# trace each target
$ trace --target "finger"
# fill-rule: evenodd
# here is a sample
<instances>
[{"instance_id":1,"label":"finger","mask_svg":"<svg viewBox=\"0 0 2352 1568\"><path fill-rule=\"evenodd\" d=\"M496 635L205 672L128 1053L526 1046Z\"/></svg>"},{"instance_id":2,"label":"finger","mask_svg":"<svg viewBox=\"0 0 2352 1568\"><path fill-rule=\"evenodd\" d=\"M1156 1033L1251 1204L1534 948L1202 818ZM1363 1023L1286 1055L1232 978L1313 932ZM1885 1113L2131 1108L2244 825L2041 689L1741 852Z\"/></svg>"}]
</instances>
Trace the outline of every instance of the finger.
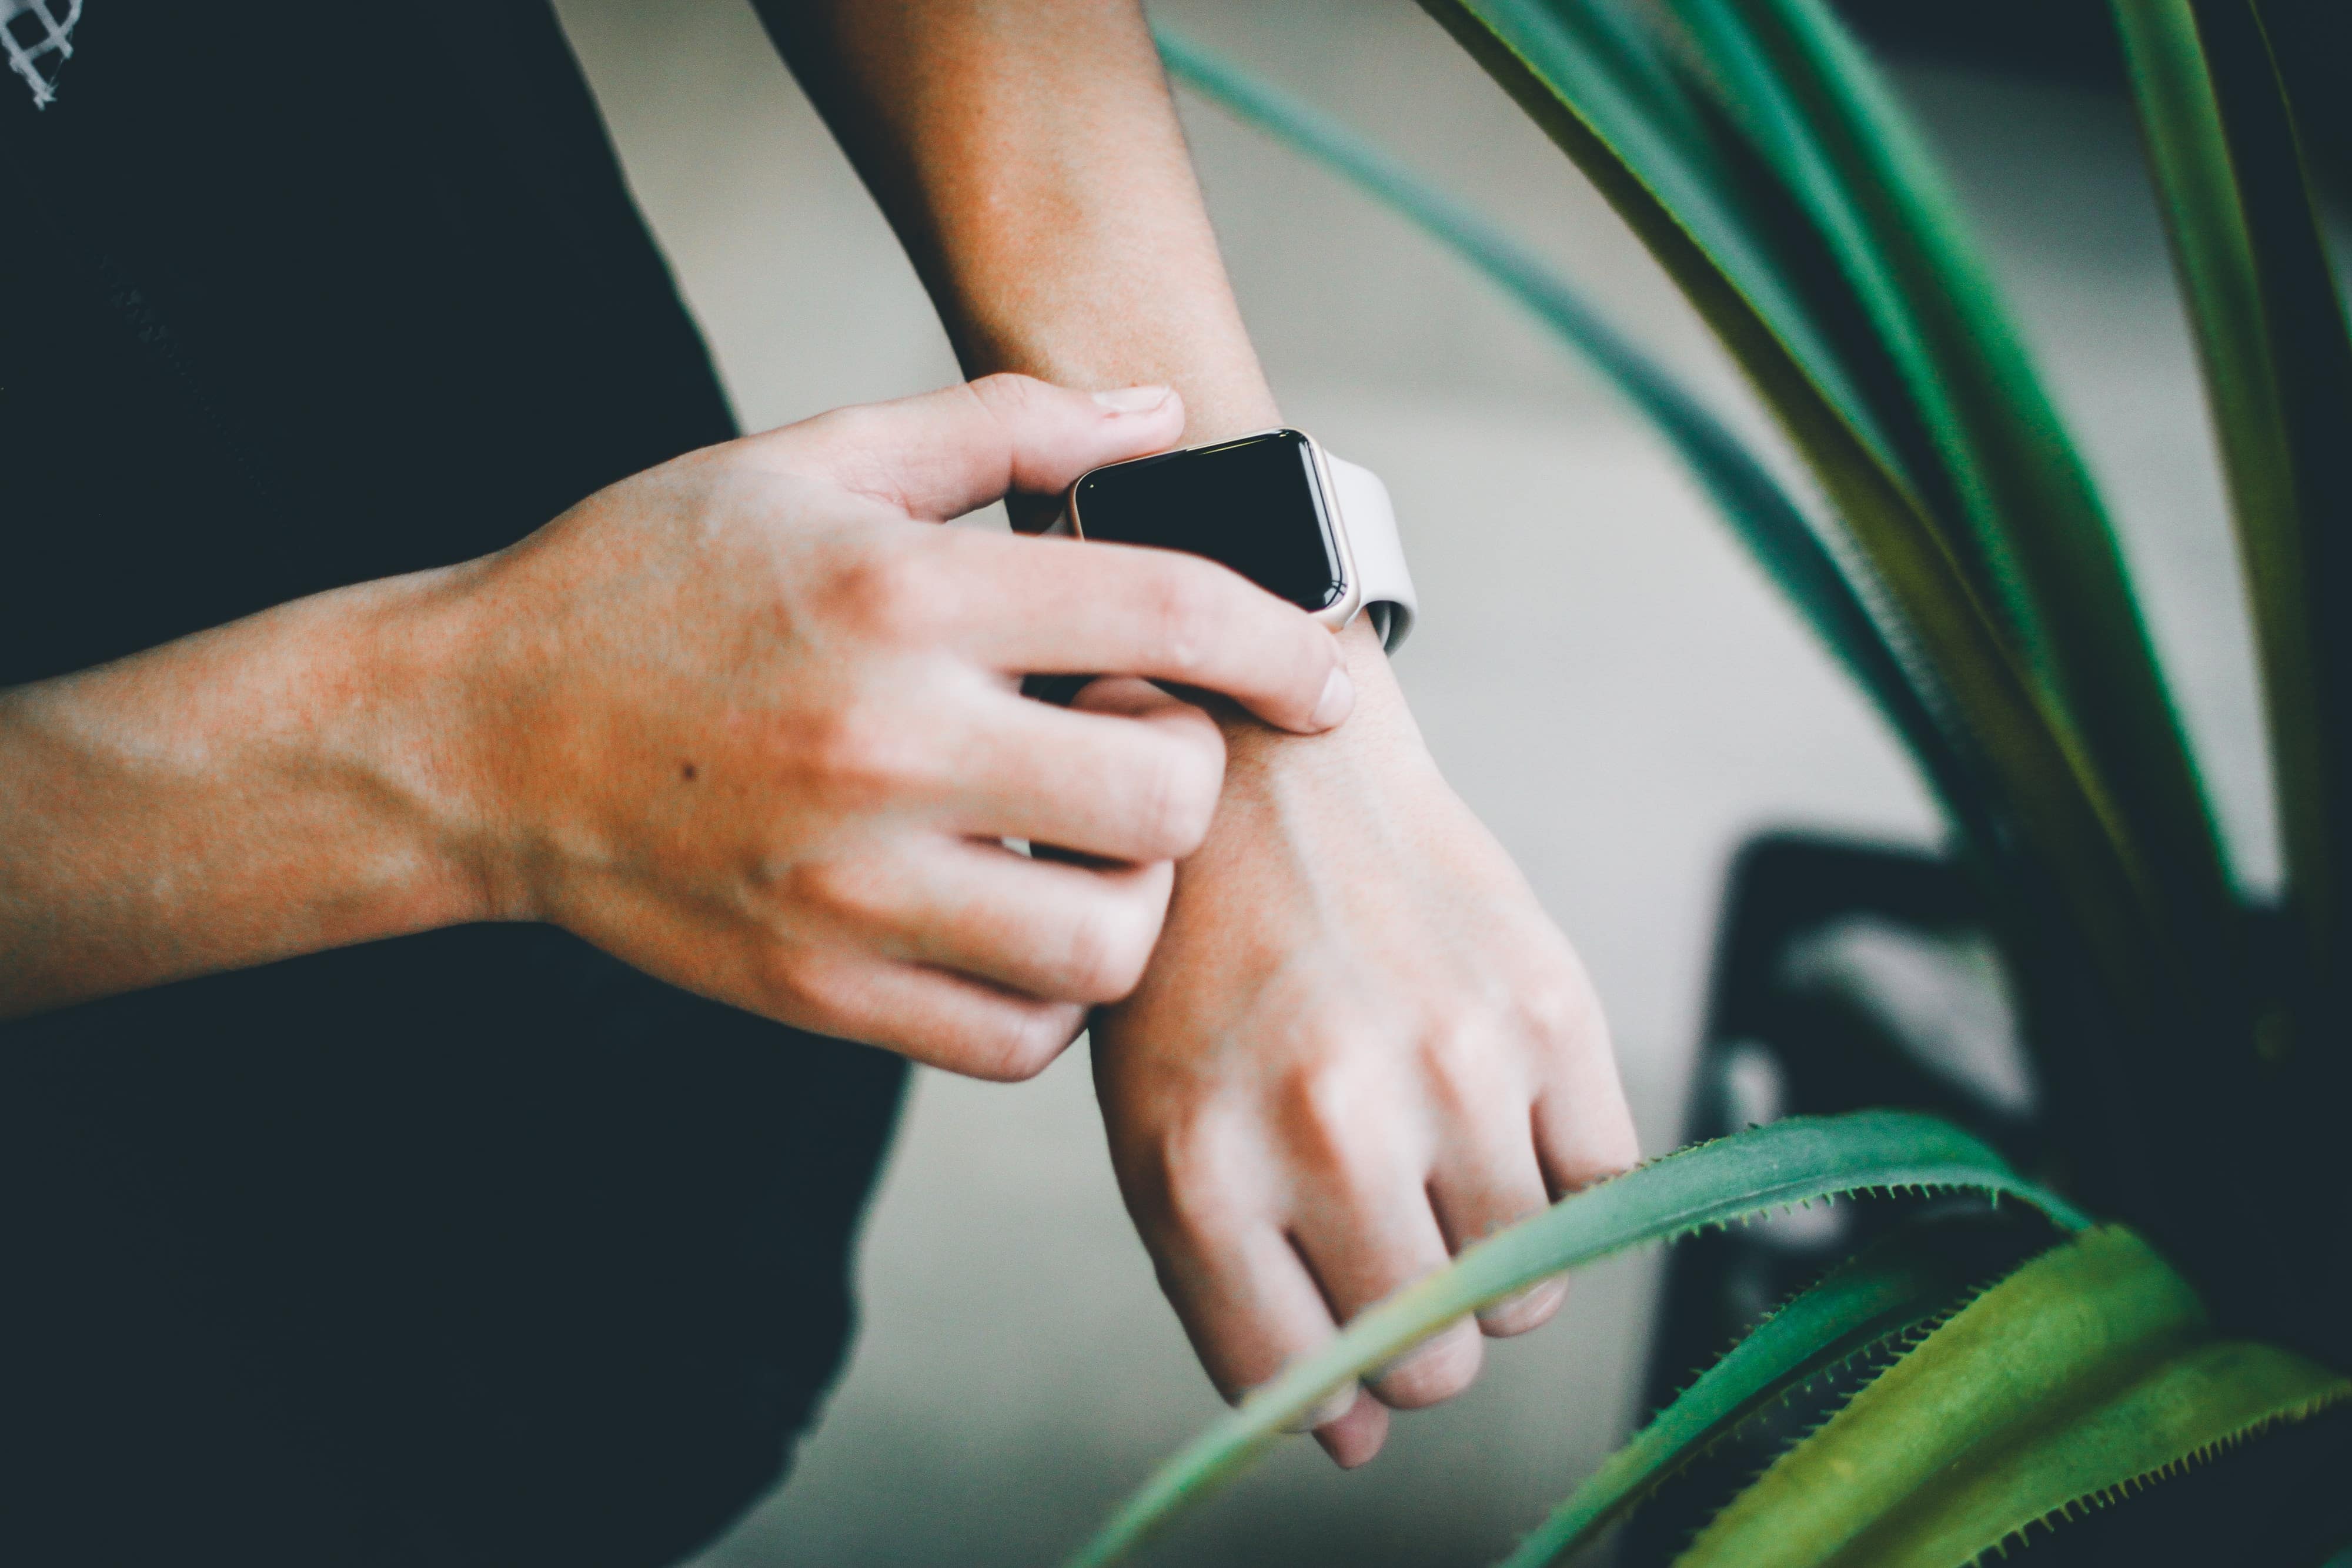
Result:
<instances>
[{"instance_id":1,"label":"finger","mask_svg":"<svg viewBox=\"0 0 2352 1568\"><path fill-rule=\"evenodd\" d=\"M1394 1163L1382 1176L1368 1181L1342 1177L1326 1184L1293 1220L1293 1236L1339 1322L1344 1324L1400 1289L1445 1266L1450 1255L1426 1193L1418 1182L1399 1179ZM1478 1332L1466 1317L1442 1328L1377 1372L1369 1382L1372 1392L1385 1404L1400 1408L1417 1408L1452 1398L1475 1381L1482 1358Z\"/></svg>"},{"instance_id":2,"label":"finger","mask_svg":"<svg viewBox=\"0 0 2352 1568\"><path fill-rule=\"evenodd\" d=\"M856 935L902 959L950 971L1041 999L1102 1005L1125 998L1139 980L1160 932L1173 877L1172 863L1083 865L1031 860L992 841L945 838L915 841L897 855L834 873L824 879L827 904Z\"/></svg>"},{"instance_id":3,"label":"finger","mask_svg":"<svg viewBox=\"0 0 2352 1568\"><path fill-rule=\"evenodd\" d=\"M1532 1110L1536 1151L1549 1193L1556 1199L1632 1168L1641 1159L1638 1137L1619 1075L1607 1026L1589 999L1549 1025L1545 1084Z\"/></svg>"},{"instance_id":4,"label":"finger","mask_svg":"<svg viewBox=\"0 0 2352 1568\"><path fill-rule=\"evenodd\" d=\"M1182 727L1205 725L1213 733L1216 725L1203 710L1150 682L1132 677L1108 676L1088 681L1076 688L1062 705L1070 711L1133 718L1155 719ZM1097 867L1109 862L1103 858L1033 839L1029 848L1035 858ZM1222 733L1217 732L1218 753L1222 763L1223 742Z\"/></svg>"},{"instance_id":5,"label":"finger","mask_svg":"<svg viewBox=\"0 0 2352 1568\"><path fill-rule=\"evenodd\" d=\"M1076 1004L1023 997L949 972L906 964L845 959L802 977L800 985L823 1019L814 1026L823 1032L897 1051L915 1061L968 1076L1003 1082L1031 1079L1053 1061L1084 1028L1087 1009Z\"/></svg>"},{"instance_id":6,"label":"finger","mask_svg":"<svg viewBox=\"0 0 2352 1568\"><path fill-rule=\"evenodd\" d=\"M1229 695L1271 724L1302 733L1318 732L1341 723L1352 707L1353 689L1338 638L1305 613L1214 561L1177 551L1056 538L1028 538L973 533L957 540L957 570L970 580L950 639L991 667L1024 674L1118 674L1170 681Z\"/></svg>"},{"instance_id":7,"label":"finger","mask_svg":"<svg viewBox=\"0 0 2352 1568\"><path fill-rule=\"evenodd\" d=\"M1368 1392L1358 1387L1349 1410L1337 1419L1313 1427L1316 1440L1342 1469L1357 1468L1374 1458L1384 1442L1391 1423L1386 1408Z\"/></svg>"},{"instance_id":8,"label":"finger","mask_svg":"<svg viewBox=\"0 0 2352 1568\"><path fill-rule=\"evenodd\" d=\"M1327 1345L1337 1333L1323 1295L1287 1239L1271 1223L1256 1222L1240 1235L1215 1239L1198 1235L1162 1241L1160 1275L1164 1288L1202 1364L1225 1398L1233 1402L1279 1376L1289 1366ZM1329 1393L1294 1424L1294 1429L1312 1429L1329 1455L1346 1469L1366 1462L1377 1452L1386 1434L1386 1415L1352 1378Z\"/></svg>"},{"instance_id":9,"label":"finger","mask_svg":"<svg viewBox=\"0 0 2352 1568\"><path fill-rule=\"evenodd\" d=\"M1059 492L1092 467L1166 449L1180 440L1184 423L1181 398L1167 387L1143 387L1089 393L1013 374L998 374L910 398L837 410L773 433L769 438L798 465L927 521L950 519L997 500L1011 491Z\"/></svg>"},{"instance_id":10,"label":"finger","mask_svg":"<svg viewBox=\"0 0 2352 1568\"><path fill-rule=\"evenodd\" d=\"M1530 1115L1494 1121L1438 1164L1430 1185L1431 1201L1450 1250L1455 1254L1548 1207L1549 1195L1535 1151ZM1491 1337L1507 1337L1532 1330L1553 1316L1566 1296L1566 1279L1562 1276L1542 1281L1476 1313L1480 1329Z\"/></svg>"},{"instance_id":11,"label":"finger","mask_svg":"<svg viewBox=\"0 0 2352 1568\"><path fill-rule=\"evenodd\" d=\"M1195 716L1204 720L1208 717L1195 706L1148 680L1119 676L1107 676L1088 682L1072 696L1066 706L1069 710L1134 718L1172 718L1189 723Z\"/></svg>"},{"instance_id":12,"label":"finger","mask_svg":"<svg viewBox=\"0 0 2352 1568\"><path fill-rule=\"evenodd\" d=\"M1206 836L1222 786L1225 753L1222 737L1205 713L1172 698L1148 704L1132 698L1136 716L1066 710L1019 697L991 693L971 705L972 730L950 752L958 761L950 825L963 835L1023 839L1109 860L1141 863L1183 858Z\"/></svg>"}]
</instances>

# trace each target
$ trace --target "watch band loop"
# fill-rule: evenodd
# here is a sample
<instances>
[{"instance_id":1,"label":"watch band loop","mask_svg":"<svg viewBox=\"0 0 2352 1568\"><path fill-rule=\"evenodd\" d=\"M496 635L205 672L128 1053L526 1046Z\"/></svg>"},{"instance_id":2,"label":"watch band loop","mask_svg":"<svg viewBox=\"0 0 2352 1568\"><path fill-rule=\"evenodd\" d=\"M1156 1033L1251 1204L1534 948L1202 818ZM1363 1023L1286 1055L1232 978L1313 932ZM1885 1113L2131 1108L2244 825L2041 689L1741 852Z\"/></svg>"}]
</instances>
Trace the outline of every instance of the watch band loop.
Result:
<instances>
[{"instance_id":1,"label":"watch band loop","mask_svg":"<svg viewBox=\"0 0 2352 1568\"><path fill-rule=\"evenodd\" d=\"M1389 652L1394 652L1410 633L1417 615L1417 599L1397 526L1393 506L1384 483L1372 471L1331 455L1327 449L1324 455L1338 494L1336 499L1359 582L1360 601Z\"/></svg>"}]
</instances>

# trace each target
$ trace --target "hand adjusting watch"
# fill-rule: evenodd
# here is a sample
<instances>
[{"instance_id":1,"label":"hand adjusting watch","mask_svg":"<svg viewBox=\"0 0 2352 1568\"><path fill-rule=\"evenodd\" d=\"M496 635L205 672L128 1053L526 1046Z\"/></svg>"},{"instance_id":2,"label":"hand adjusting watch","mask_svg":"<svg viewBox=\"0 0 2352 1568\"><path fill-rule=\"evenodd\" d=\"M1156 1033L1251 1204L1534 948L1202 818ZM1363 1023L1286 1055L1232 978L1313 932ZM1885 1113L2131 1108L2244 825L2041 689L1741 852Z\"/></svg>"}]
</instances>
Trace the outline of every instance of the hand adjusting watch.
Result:
<instances>
[{"instance_id":1,"label":"hand adjusting watch","mask_svg":"<svg viewBox=\"0 0 2352 1568\"><path fill-rule=\"evenodd\" d=\"M1338 631L1366 612L1391 653L1402 643L1415 619L1416 600L1386 487L1372 472L1328 455L1312 437L1296 430L1277 429L1098 467L1078 478L1051 531L1097 540L1185 550L1222 563Z\"/></svg>"}]
</instances>

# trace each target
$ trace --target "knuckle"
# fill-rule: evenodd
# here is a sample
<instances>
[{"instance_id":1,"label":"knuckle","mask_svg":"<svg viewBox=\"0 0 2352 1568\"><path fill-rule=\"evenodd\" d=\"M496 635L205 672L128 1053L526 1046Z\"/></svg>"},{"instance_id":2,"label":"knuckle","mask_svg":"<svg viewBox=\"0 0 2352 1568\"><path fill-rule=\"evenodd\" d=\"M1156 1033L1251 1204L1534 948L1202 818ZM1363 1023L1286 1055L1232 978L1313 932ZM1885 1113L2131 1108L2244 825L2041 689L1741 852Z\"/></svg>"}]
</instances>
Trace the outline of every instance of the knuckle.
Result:
<instances>
[{"instance_id":1,"label":"knuckle","mask_svg":"<svg viewBox=\"0 0 2352 1568\"><path fill-rule=\"evenodd\" d=\"M1079 910L1066 930L1060 967L1064 983L1073 998L1085 1000L1109 999L1100 995L1112 981L1116 956L1116 938L1106 912L1097 906Z\"/></svg>"},{"instance_id":2,"label":"knuckle","mask_svg":"<svg viewBox=\"0 0 2352 1568\"><path fill-rule=\"evenodd\" d=\"M1139 983L1150 956L1150 939L1129 912L1116 905L1103 904L1082 911L1069 931L1064 966L1073 999L1102 1005L1123 998Z\"/></svg>"},{"instance_id":3,"label":"knuckle","mask_svg":"<svg viewBox=\"0 0 2352 1568\"><path fill-rule=\"evenodd\" d=\"M835 622L862 638L885 644L913 645L928 642L953 606L943 576L919 549L895 548L860 550L836 567L828 584L827 602Z\"/></svg>"},{"instance_id":4,"label":"knuckle","mask_svg":"<svg viewBox=\"0 0 2352 1568\"><path fill-rule=\"evenodd\" d=\"M1160 648L1170 676L1178 678L1204 665L1214 637L1222 596L1217 593L1212 570L1200 562L1173 556L1165 564L1169 570L1155 574L1145 612L1149 627Z\"/></svg>"},{"instance_id":5,"label":"knuckle","mask_svg":"<svg viewBox=\"0 0 2352 1568\"><path fill-rule=\"evenodd\" d=\"M865 881L843 862L796 860L787 862L771 875L768 882L776 902L785 907L827 915L855 917L864 915L873 903Z\"/></svg>"},{"instance_id":6,"label":"knuckle","mask_svg":"<svg viewBox=\"0 0 2352 1568\"><path fill-rule=\"evenodd\" d=\"M892 412L879 405L862 404L835 408L788 428L800 438L793 448L801 465L812 466L817 474L832 473L855 492L876 494L881 476L876 471L873 454L892 450L904 444Z\"/></svg>"},{"instance_id":7,"label":"knuckle","mask_svg":"<svg viewBox=\"0 0 2352 1568\"><path fill-rule=\"evenodd\" d=\"M865 451L891 432L892 414L882 406L872 404L854 404L828 411L812 423L830 444L849 451Z\"/></svg>"},{"instance_id":8,"label":"knuckle","mask_svg":"<svg viewBox=\"0 0 2352 1568\"><path fill-rule=\"evenodd\" d=\"M1000 420L1016 416L1039 402L1044 385L1033 378L1014 372L1000 371L973 379L966 384L969 392L987 413Z\"/></svg>"},{"instance_id":9,"label":"knuckle","mask_svg":"<svg viewBox=\"0 0 2352 1568\"><path fill-rule=\"evenodd\" d=\"M1138 797L1142 817L1142 831L1150 848L1162 858L1183 858L1200 846L1208 834L1222 788L1222 769L1202 748L1172 741L1156 746Z\"/></svg>"},{"instance_id":10,"label":"knuckle","mask_svg":"<svg viewBox=\"0 0 2352 1568\"><path fill-rule=\"evenodd\" d=\"M805 948L793 943L770 941L754 955L752 980L760 999L761 1011L784 1021L803 1025L833 1018L835 1011L833 988L826 981L821 966L814 963Z\"/></svg>"},{"instance_id":11,"label":"knuckle","mask_svg":"<svg viewBox=\"0 0 2352 1568\"><path fill-rule=\"evenodd\" d=\"M1196 1251L1211 1251L1214 1239L1229 1234L1240 1221L1243 1213L1234 1193L1234 1166L1223 1133L1214 1123L1202 1118L1171 1127L1150 1145L1148 1159L1133 1173L1139 1197L1165 1227Z\"/></svg>"},{"instance_id":12,"label":"knuckle","mask_svg":"<svg viewBox=\"0 0 2352 1568\"><path fill-rule=\"evenodd\" d=\"M973 1076L997 1082L1023 1082L1035 1078L1057 1059L1072 1036L1057 1010L1040 1008L1007 1010L999 1023L987 1028L974 1042L974 1053L966 1070Z\"/></svg>"},{"instance_id":13,"label":"knuckle","mask_svg":"<svg viewBox=\"0 0 2352 1568\"><path fill-rule=\"evenodd\" d=\"M1277 1112L1289 1144L1309 1166L1344 1191L1370 1190L1392 1161L1381 1137L1380 1109L1357 1073L1326 1062L1295 1071L1282 1086Z\"/></svg>"},{"instance_id":14,"label":"knuckle","mask_svg":"<svg viewBox=\"0 0 2352 1568\"><path fill-rule=\"evenodd\" d=\"M855 702L818 723L804 749L805 765L822 791L856 800L869 800L914 780L920 775L920 742L910 726Z\"/></svg>"},{"instance_id":15,"label":"knuckle","mask_svg":"<svg viewBox=\"0 0 2352 1568\"><path fill-rule=\"evenodd\" d=\"M1521 1023L1538 1041L1549 1045L1567 1045L1605 1034L1596 997L1580 974L1555 972L1523 985L1516 992L1516 1006Z\"/></svg>"},{"instance_id":16,"label":"knuckle","mask_svg":"<svg viewBox=\"0 0 2352 1568\"><path fill-rule=\"evenodd\" d=\"M1496 1077L1497 1059L1494 1031L1477 1019L1448 1019L1433 1024L1423 1034L1423 1052L1430 1092L1439 1106L1454 1113L1474 1111L1492 1099Z\"/></svg>"}]
</instances>

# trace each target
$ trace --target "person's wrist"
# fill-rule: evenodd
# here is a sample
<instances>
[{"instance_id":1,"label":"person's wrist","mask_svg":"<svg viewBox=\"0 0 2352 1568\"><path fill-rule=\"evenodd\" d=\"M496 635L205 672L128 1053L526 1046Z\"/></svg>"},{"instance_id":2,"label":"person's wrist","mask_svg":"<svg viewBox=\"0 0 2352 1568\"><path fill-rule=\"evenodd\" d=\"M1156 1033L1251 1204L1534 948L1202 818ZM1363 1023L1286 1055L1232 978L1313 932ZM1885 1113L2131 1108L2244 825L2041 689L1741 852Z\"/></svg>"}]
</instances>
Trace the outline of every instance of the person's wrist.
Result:
<instances>
[{"instance_id":1,"label":"person's wrist","mask_svg":"<svg viewBox=\"0 0 2352 1568\"><path fill-rule=\"evenodd\" d=\"M360 654L367 706L361 744L373 785L390 804L388 814L418 871L420 895L438 907L435 925L536 918L530 885L511 841L514 812L502 754L513 747L513 706L490 690L497 639L481 563L468 563L368 585L370 598Z\"/></svg>"},{"instance_id":2,"label":"person's wrist","mask_svg":"<svg viewBox=\"0 0 2352 1568\"><path fill-rule=\"evenodd\" d=\"M1192 446L1281 426L1279 408L1262 381L1252 377L1213 381L1197 378L1175 382L1185 398L1187 419L1181 444Z\"/></svg>"},{"instance_id":3,"label":"person's wrist","mask_svg":"<svg viewBox=\"0 0 2352 1568\"><path fill-rule=\"evenodd\" d=\"M1213 708L1227 742L1224 796L1234 809L1220 811L1220 827L1269 809L1283 816L1306 798L1353 800L1363 811L1383 808L1400 780L1431 766L1426 747L1370 618L1360 617L1339 632L1348 669L1356 688L1356 703L1347 722L1321 735L1297 736L1276 730L1226 703Z\"/></svg>"}]
</instances>

